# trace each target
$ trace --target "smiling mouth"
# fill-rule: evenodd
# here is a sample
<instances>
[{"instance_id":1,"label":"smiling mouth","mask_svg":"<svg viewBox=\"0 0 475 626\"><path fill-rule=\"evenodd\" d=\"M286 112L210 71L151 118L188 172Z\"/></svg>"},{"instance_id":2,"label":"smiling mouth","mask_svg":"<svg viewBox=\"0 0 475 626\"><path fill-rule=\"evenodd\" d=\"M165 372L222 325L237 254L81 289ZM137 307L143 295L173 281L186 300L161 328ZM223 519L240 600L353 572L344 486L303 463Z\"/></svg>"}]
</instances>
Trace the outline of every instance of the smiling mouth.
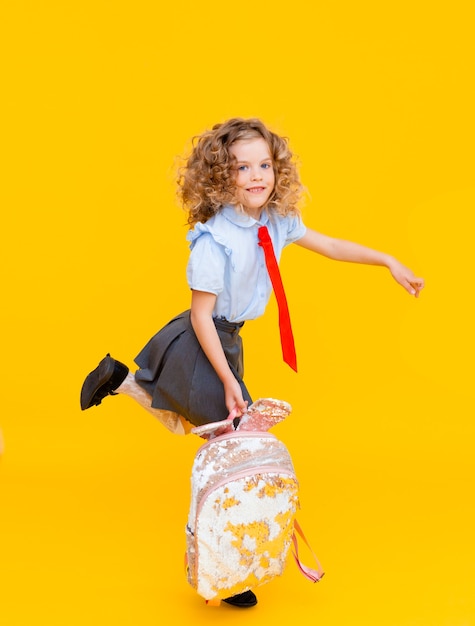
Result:
<instances>
[{"instance_id":1,"label":"smiling mouth","mask_svg":"<svg viewBox=\"0 0 475 626\"><path fill-rule=\"evenodd\" d=\"M263 192L265 189L265 187L254 187L252 188L248 188L247 191L255 194Z\"/></svg>"}]
</instances>

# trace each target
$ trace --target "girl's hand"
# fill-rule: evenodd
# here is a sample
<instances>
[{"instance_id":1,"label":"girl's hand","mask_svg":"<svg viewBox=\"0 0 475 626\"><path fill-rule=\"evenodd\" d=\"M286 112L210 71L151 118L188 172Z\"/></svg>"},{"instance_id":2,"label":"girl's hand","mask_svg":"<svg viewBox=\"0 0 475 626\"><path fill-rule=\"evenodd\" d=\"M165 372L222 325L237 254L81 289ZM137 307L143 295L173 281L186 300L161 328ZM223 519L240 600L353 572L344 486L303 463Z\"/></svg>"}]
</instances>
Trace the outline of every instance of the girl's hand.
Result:
<instances>
[{"instance_id":1,"label":"girl's hand","mask_svg":"<svg viewBox=\"0 0 475 626\"><path fill-rule=\"evenodd\" d=\"M417 298L424 287L424 278L416 277L411 270L403 265L395 259L392 259L388 266L389 269L394 279L412 295Z\"/></svg>"},{"instance_id":2,"label":"girl's hand","mask_svg":"<svg viewBox=\"0 0 475 626\"><path fill-rule=\"evenodd\" d=\"M225 399L225 403L228 410L230 413L233 409L237 409L237 417L239 417L246 413L247 409L248 402L243 400L242 392L241 388L237 380L234 377L224 384Z\"/></svg>"}]
</instances>

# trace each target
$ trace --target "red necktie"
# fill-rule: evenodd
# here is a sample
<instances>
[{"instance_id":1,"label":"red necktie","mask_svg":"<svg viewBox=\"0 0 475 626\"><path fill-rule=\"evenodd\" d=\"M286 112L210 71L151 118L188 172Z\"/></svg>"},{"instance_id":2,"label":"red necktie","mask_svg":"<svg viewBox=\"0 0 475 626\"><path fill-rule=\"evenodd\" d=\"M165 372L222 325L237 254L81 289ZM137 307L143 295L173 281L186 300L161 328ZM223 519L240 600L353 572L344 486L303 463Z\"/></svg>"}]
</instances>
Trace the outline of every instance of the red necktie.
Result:
<instances>
[{"instance_id":1,"label":"red necktie","mask_svg":"<svg viewBox=\"0 0 475 626\"><path fill-rule=\"evenodd\" d=\"M266 226L261 226L258 230L259 245L263 248L267 268L277 301L279 313L279 324L283 356L284 361L295 371L297 371L296 354L287 301L276 257L270 236Z\"/></svg>"}]
</instances>

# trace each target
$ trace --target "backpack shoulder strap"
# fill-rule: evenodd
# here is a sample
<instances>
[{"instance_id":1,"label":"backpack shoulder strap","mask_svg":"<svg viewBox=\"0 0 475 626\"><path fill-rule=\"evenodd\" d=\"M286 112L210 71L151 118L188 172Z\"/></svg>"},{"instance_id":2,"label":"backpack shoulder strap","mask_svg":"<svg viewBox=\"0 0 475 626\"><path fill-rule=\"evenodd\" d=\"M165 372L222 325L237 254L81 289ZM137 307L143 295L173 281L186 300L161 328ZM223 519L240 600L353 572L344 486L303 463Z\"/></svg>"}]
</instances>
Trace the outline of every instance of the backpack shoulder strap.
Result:
<instances>
[{"instance_id":1,"label":"backpack shoulder strap","mask_svg":"<svg viewBox=\"0 0 475 626\"><path fill-rule=\"evenodd\" d=\"M318 559L313 551L300 526L300 525L296 519L294 521L294 532L292 537L293 545L293 555L299 569L304 576L312 582L318 582L324 575L323 569ZM309 549L317 565L317 569L313 569L303 565L300 561L298 551L298 541L297 534L300 536Z\"/></svg>"}]
</instances>

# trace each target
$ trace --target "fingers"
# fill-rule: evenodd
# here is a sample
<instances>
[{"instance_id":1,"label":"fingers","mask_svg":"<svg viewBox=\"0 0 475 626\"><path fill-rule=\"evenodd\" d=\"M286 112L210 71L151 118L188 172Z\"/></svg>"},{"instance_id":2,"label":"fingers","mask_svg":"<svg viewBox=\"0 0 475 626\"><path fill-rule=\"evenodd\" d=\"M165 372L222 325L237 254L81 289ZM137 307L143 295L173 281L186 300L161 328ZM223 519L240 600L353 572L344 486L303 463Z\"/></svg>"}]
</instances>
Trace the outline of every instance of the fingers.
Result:
<instances>
[{"instance_id":1,"label":"fingers","mask_svg":"<svg viewBox=\"0 0 475 626\"><path fill-rule=\"evenodd\" d=\"M248 401L244 401L240 387L238 383L236 383L237 388L232 388L229 392L225 394L225 403L227 408L229 412L236 411L236 416L239 417L247 412Z\"/></svg>"},{"instance_id":2,"label":"fingers","mask_svg":"<svg viewBox=\"0 0 475 626\"><path fill-rule=\"evenodd\" d=\"M240 417L246 413L248 405L248 401L242 401L241 403L236 403L234 406L234 410L235 408L237 412L237 416Z\"/></svg>"},{"instance_id":3,"label":"fingers","mask_svg":"<svg viewBox=\"0 0 475 626\"><path fill-rule=\"evenodd\" d=\"M247 412L247 408L248 402L244 400L242 391L240 385L238 381L234 379L226 391L226 405L229 410L236 409L238 418L242 415Z\"/></svg>"},{"instance_id":4,"label":"fingers","mask_svg":"<svg viewBox=\"0 0 475 626\"><path fill-rule=\"evenodd\" d=\"M420 277L416 277L410 269L396 261L390 268L391 273L394 279L411 295L418 297L421 290L425 287L424 279Z\"/></svg>"},{"instance_id":5,"label":"fingers","mask_svg":"<svg viewBox=\"0 0 475 626\"><path fill-rule=\"evenodd\" d=\"M420 291L424 288L425 284L423 279L421 278L416 278L407 281L407 285L405 285L405 287L410 294L415 296L416 298L419 297Z\"/></svg>"}]
</instances>

